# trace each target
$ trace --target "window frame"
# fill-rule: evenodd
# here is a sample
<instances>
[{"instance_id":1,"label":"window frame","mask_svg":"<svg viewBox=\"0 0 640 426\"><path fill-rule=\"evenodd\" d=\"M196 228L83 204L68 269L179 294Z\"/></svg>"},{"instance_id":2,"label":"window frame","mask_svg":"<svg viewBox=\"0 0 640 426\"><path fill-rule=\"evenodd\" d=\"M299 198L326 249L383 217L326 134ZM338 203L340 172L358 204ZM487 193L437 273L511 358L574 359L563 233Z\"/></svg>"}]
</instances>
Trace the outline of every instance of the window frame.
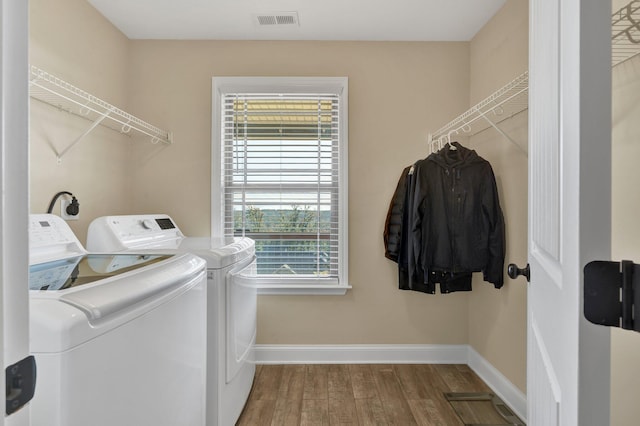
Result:
<instances>
[{"instance_id":1,"label":"window frame","mask_svg":"<svg viewBox=\"0 0 640 426\"><path fill-rule=\"evenodd\" d=\"M340 161L338 166L339 184L338 219L339 226L338 237L338 283L327 284L328 278L259 276L252 278L260 294L308 294L341 295L351 288L348 282L348 77L212 77L212 171L211 194L211 235L215 238L225 237L224 223L225 217L223 149L224 145L222 122L223 109L222 98L225 94L236 93L270 94L287 93L328 93L338 95L340 99L339 124L339 155Z\"/></svg>"}]
</instances>

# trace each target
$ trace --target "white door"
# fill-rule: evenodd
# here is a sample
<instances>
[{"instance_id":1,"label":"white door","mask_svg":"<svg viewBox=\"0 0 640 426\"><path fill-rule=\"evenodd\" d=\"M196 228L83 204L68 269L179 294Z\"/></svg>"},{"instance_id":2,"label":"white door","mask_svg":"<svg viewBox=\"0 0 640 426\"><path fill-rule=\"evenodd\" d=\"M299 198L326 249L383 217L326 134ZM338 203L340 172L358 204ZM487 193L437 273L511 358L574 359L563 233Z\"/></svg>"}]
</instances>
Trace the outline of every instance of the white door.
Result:
<instances>
[{"instance_id":1,"label":"white door","mask_svg":"<svg viewBox=\"0 0 640 426\"><path fill-rule=\"evenodd\" d=\"M28 147L28 2L24 0L0 0L0 78L0 189L0 287L0 318L2 322L0 329L0 357L3 379L6 367L28 356L29 345L28 307ZM3 401L0 425L29 426L29 411L27 406L9 416L6 415L6 405ZM3 398L5 402L5 387L2 385Z\"/></svg>"},{"instance_id":2,"label":"white door","mask_svg":"<svg viewBox=\"0 0 640 426\"><path fill-rule=\"evenodd\" d=\"M610 56L611 2L600 0L530 0L529 197L529 258L531 278L528 294L528 424L534 426L603 426L609 424L609 388L610 346L608 329L584 321L582 302L582 268L591 260L608 260L610 256L610 161L611 107Z\"/></svg>"}]
</instances>

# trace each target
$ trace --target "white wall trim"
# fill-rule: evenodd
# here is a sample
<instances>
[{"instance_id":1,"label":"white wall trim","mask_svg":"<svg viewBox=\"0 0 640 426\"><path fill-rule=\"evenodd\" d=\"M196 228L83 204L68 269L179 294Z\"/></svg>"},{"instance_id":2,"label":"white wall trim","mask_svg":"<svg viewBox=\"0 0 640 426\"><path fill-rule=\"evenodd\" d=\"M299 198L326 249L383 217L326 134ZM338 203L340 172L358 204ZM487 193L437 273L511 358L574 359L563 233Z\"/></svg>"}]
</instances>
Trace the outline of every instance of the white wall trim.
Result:
<instances>
[{"instance_id":1,"label":"white wall trim","mask_svg":"<svg viewBox=\"0 0 640 426\"><path fill-rule=\"evenodd\" d=\"M526 422L527 404L526 395L515 386L501 373L474 349L467 344L461 345L255 345L255 359L257 364L330 364L353 363L366 364L370 363L383 364L389 363L402 364L467 364L521 419Z\"/></svg>"},{"instance_id":2,"label":"white wall trim","mask_svg":"<svg viewBox=\"0 0 640 426\"><path fill-rule=\"evenodd\" d=\"M525 394L511 382L490 363L484 358L472 347L468 345L468 364L471 369L492 388L495 394L499 397L514 411L516 415L526 423L527 407L527 399Z\"/></svg>"},{"instance_id":3,"label":"white wall trim","mask_svg":"<svg viewBox=\"0 0 640 426\"><path fill-rule=\"evenodd\" d=\"M328 364L351 363L401 363L466 364L468 357L468 345L463 345L255 345L255 352L256 362L262 364Z\"/></svg>"}]
</instances>

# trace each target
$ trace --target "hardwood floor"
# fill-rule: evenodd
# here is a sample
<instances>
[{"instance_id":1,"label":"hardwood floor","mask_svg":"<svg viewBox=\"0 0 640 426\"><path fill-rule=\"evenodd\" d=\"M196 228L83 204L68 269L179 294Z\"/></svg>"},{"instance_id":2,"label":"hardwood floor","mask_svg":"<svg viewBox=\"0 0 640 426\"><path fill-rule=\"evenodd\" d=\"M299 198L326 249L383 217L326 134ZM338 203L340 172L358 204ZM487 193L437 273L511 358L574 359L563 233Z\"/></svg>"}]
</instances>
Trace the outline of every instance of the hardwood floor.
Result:
<instances>
[{"instance_id":1,"label":"hardwood floor","mask_svg":"<svg viewBox=\"0 0 640 426\"><path fill-rule=\"evenodd\" d=\"M271 425L275 426L320 425L394 425L463 426L464 424L444 396L444 392L491 392L487 385L466 365L376 365L364 364L360 365L258 365L251 393L237 425L242 426ZM482 423L490 423L483 418Z\"/></svg>"}]
</instances>

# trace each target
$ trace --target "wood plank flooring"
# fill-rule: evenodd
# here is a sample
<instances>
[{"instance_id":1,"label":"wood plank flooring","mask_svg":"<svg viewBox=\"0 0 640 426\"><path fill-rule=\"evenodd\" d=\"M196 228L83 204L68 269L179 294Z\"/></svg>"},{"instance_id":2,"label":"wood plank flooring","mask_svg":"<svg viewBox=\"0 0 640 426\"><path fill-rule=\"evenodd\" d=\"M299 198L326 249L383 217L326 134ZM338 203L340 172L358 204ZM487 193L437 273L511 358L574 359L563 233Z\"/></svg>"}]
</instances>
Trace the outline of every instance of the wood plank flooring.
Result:
<instances>
[{"instance_id":1,"label":"wood plank flooring","mask_svg":"<svg viewBox=\"0 0 640 426\"><path fill-rule=\"evenodd\" d=\"M237 426L288 426L333 425L464 426L462 421L444 395L445 392L491 392L487 385L466 365L437 365L431 364L409 365L364 365L258 365L251 393Z\"/></svg>"}]
</instances>

